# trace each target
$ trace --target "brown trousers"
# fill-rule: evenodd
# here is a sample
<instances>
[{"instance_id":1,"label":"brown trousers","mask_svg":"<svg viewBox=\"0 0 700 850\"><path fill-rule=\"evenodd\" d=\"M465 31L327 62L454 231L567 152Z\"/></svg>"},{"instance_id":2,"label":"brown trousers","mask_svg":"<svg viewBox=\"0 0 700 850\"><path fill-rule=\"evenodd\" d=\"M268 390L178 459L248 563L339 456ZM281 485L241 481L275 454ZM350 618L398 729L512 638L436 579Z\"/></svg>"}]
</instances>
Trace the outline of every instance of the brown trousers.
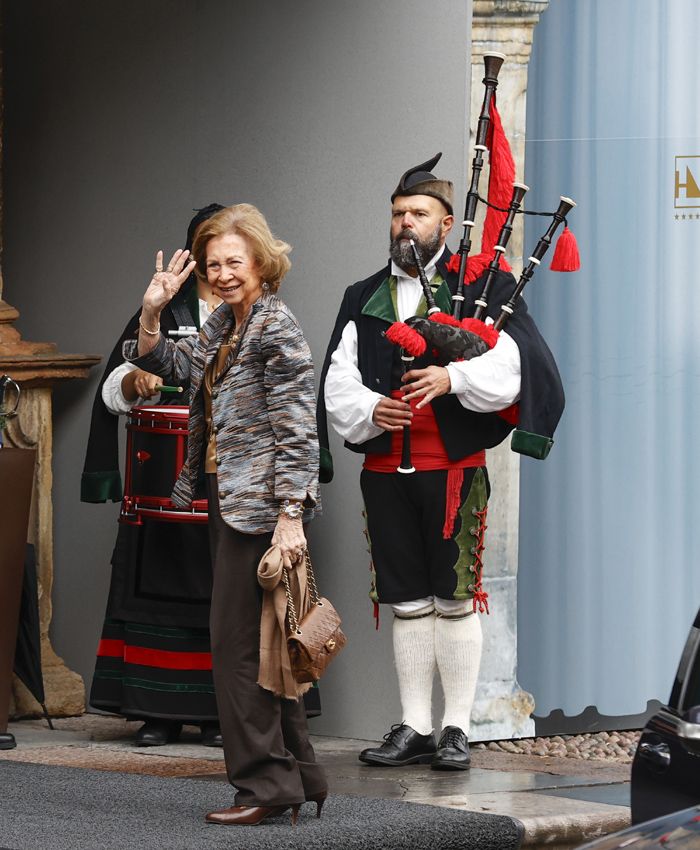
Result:
<instances>
[{"instance_id":1,"label":"brown trousers","mask_svg":"<svg viewBox=\"0 0 700 850\"><path fill-rule=\"evenodd\" d=\"M207 475L207 492L209 503L209 526L213 575L210 626L213 673L228 779L237 790L234 804L250 806L301 803L305 798L328 789L325 774L315 760L315 754L309 740L304 700L283 700L257 685L262 597L256 573L259 560L271 543L271 534L251 535L238 532L226 524L220 515L216 475Z\"/></svg>"}]
</instances>

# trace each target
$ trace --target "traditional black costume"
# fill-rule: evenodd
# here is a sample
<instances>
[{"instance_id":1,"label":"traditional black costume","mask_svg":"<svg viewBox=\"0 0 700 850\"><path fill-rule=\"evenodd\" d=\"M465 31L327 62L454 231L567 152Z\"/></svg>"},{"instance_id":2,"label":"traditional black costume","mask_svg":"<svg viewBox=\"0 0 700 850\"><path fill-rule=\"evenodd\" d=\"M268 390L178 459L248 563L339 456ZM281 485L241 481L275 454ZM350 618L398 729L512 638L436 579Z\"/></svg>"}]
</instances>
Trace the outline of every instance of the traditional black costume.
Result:
<instances>
[{"instance_id":1,"label":"traditional black costume","mask_svg":"<svg viewBox=\"0 0 700 850\"><path fill-rule=\"evenodd\" d=\"M361 760L373 765L430 762L434 768L464 768L470 766L466 736L481 652L481 629L474 612L489 610L481 576L489 485L484 450L500 444L517 423L518 441L532 454L546 456L564 404L563 390L554 360L521 299L494 349L481 357L505 364L502 374L510 374L510 389L504 390L496 377L474 381L473 403L464 389L457 389L452 367L463 365L466 384L474 362L447 365L453 389L419 410L412 401L412 458L416 474L397 473L402 435L377 428L372 408L385 396L400 398L402 369L399 350L385 335L391 324L412 314L400 315L399 305L418 315L425 314L425 300L406 308L406 293L414 292L415 268L395 262L346 290L323 366L318 413L324 481L332 477L332 461L328 447L327 410L349 449L366 455L361 480L376 583L370 591L375 603L388 602L394 610L394 651L404 713L403 724L392 729L381 747L362 751ZM406 233L418 234L421 215L432 214L445 233L451 228L452 186L424 169L438 158L405 172L391 200ZM449 314L456 289L459 260L444 247L429 261L430 284L437 307ZM432 734L430 695L435 667L439 669L447 703L439 748ZM492 284L487 315L494 319L515 288L513 275L498 271ZM463 316L470 316L486 282L484 273L465 288ZM409 367L416 370L439 364L430 348ZM392 239L406 241L404 230ZM359 419L351 411L363 410Z\"/></svg>"},{"instance_id":2,"label":"traditional black costume","mask_svg":"<svg viewBox=\"0 0 700 850\"><path fill-rule=\"evenodd\" d=\"M212 580L207 526L145 520L142 526L120 524L112 560L111 584L90 697L91 706L133 718L154 718L200 724L218 722L212 674L209 635L209 615ZM140 309L128 323L109 358L94 400L90 434L81 486L81 500L91 502L120 501L122 496L118 444L119 417L109 411L102 400L102 387L109 374L123 362L122 343L137 337ZM196 281L193 275L162 313L161 322L164 333L185 326L199 327L200 321ZM190 247L197 226L223 207L215 203L198 212L190 224L186 247Z\"/></svg>"}]
</instances>

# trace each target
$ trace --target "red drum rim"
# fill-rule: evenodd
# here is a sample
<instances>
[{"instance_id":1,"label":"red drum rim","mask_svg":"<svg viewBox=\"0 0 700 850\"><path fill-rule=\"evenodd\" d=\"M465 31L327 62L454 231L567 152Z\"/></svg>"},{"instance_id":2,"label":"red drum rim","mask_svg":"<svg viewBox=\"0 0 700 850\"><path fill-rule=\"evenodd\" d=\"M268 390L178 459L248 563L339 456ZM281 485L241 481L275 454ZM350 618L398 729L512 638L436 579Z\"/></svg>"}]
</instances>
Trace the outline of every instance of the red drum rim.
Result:
<instances>
[{"instance_id":1,"label":"red drum rim","mask_svg":"<svg viewBox=\"0 0 700 850\"><path fill-rule=\"evenodd\" d=\"M189 407L177 405L163 407L134 406L127 415L126 431L146 431L150 433L187 433L189 426Z\"/></svg>"},{"instance_id":2,"label":"red drum rim","mask_svg":"<svg viewBox=\"0 0 700 850\"><path fill-rule=\"evenodd\" d=\"M208 523L208 505L207 500L195 500L189 509L176 508L172 503L164 504L165 500L161 500L162 504L156 504L157 499L148 500L138 496L140 502L133 499L123 499L120 515L120 521L131 524L142 525L142 517L164 521L187 523Z\"/></svg>"}]
</instances>

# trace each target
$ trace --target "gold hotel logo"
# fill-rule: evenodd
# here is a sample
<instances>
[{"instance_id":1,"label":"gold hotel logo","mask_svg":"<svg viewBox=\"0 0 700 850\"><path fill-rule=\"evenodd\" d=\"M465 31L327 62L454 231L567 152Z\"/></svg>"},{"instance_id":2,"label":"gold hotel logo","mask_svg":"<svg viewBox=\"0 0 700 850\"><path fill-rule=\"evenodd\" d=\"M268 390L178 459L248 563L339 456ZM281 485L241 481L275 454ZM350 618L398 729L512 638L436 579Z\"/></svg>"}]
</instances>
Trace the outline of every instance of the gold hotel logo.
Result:
<instances>
[{"instance_id":1,"label":"gold hotel logo","mask_svg":"<svg viewBox=\"0 0 700 850\"><path fill-rule=\"evenodd\" d=\"M675 156L675 180L674 205L676 209L700 208L700 156Z\"/></svg>"}]
</instances>

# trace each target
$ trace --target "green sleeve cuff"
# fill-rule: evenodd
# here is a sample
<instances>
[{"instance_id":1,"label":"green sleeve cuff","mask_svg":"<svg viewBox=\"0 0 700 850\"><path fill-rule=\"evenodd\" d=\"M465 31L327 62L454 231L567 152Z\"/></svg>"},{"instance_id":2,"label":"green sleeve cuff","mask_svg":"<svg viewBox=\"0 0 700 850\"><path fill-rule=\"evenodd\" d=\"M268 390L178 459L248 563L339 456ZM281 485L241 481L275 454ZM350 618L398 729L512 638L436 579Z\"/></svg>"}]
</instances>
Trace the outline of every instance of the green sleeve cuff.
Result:
<instances>
[{"instance_id":1,"label":"green sleeve cuff","mask_svg":"<svg viewBox=\"0 0 700 850\"><path fill-rule=\"evenodd\" d=\"M92 503L103 503L109 500L116 502L121 501L122 493L121 477L119 471L108 471L106 472L99 472L83 473L81 480L81 501Z\"/></svg>"},{"instance_id":2,"label":"green sleeve cuff","mask_svg":"<svg viewBox=\"0 0 700 850\"><path fill-rule=\"evenodd\" d=\"M319 479L321 483L329 483L333 478L334 473L332 456L330 450L324 447L320 447L320 466Z\"/></svg>"},{"instance_id":3,"label":"green sleeve cuff","mask_svg":"<svg viewBox=\"0 0 700 850\"><path fill-rule=\"evenodd\" d=\"M537 459L544 460L548 455L554 442L552 438L528 432L520 429L513 430L511 441L511 450L518 453Z\"/></svg>"}]
</instances>

